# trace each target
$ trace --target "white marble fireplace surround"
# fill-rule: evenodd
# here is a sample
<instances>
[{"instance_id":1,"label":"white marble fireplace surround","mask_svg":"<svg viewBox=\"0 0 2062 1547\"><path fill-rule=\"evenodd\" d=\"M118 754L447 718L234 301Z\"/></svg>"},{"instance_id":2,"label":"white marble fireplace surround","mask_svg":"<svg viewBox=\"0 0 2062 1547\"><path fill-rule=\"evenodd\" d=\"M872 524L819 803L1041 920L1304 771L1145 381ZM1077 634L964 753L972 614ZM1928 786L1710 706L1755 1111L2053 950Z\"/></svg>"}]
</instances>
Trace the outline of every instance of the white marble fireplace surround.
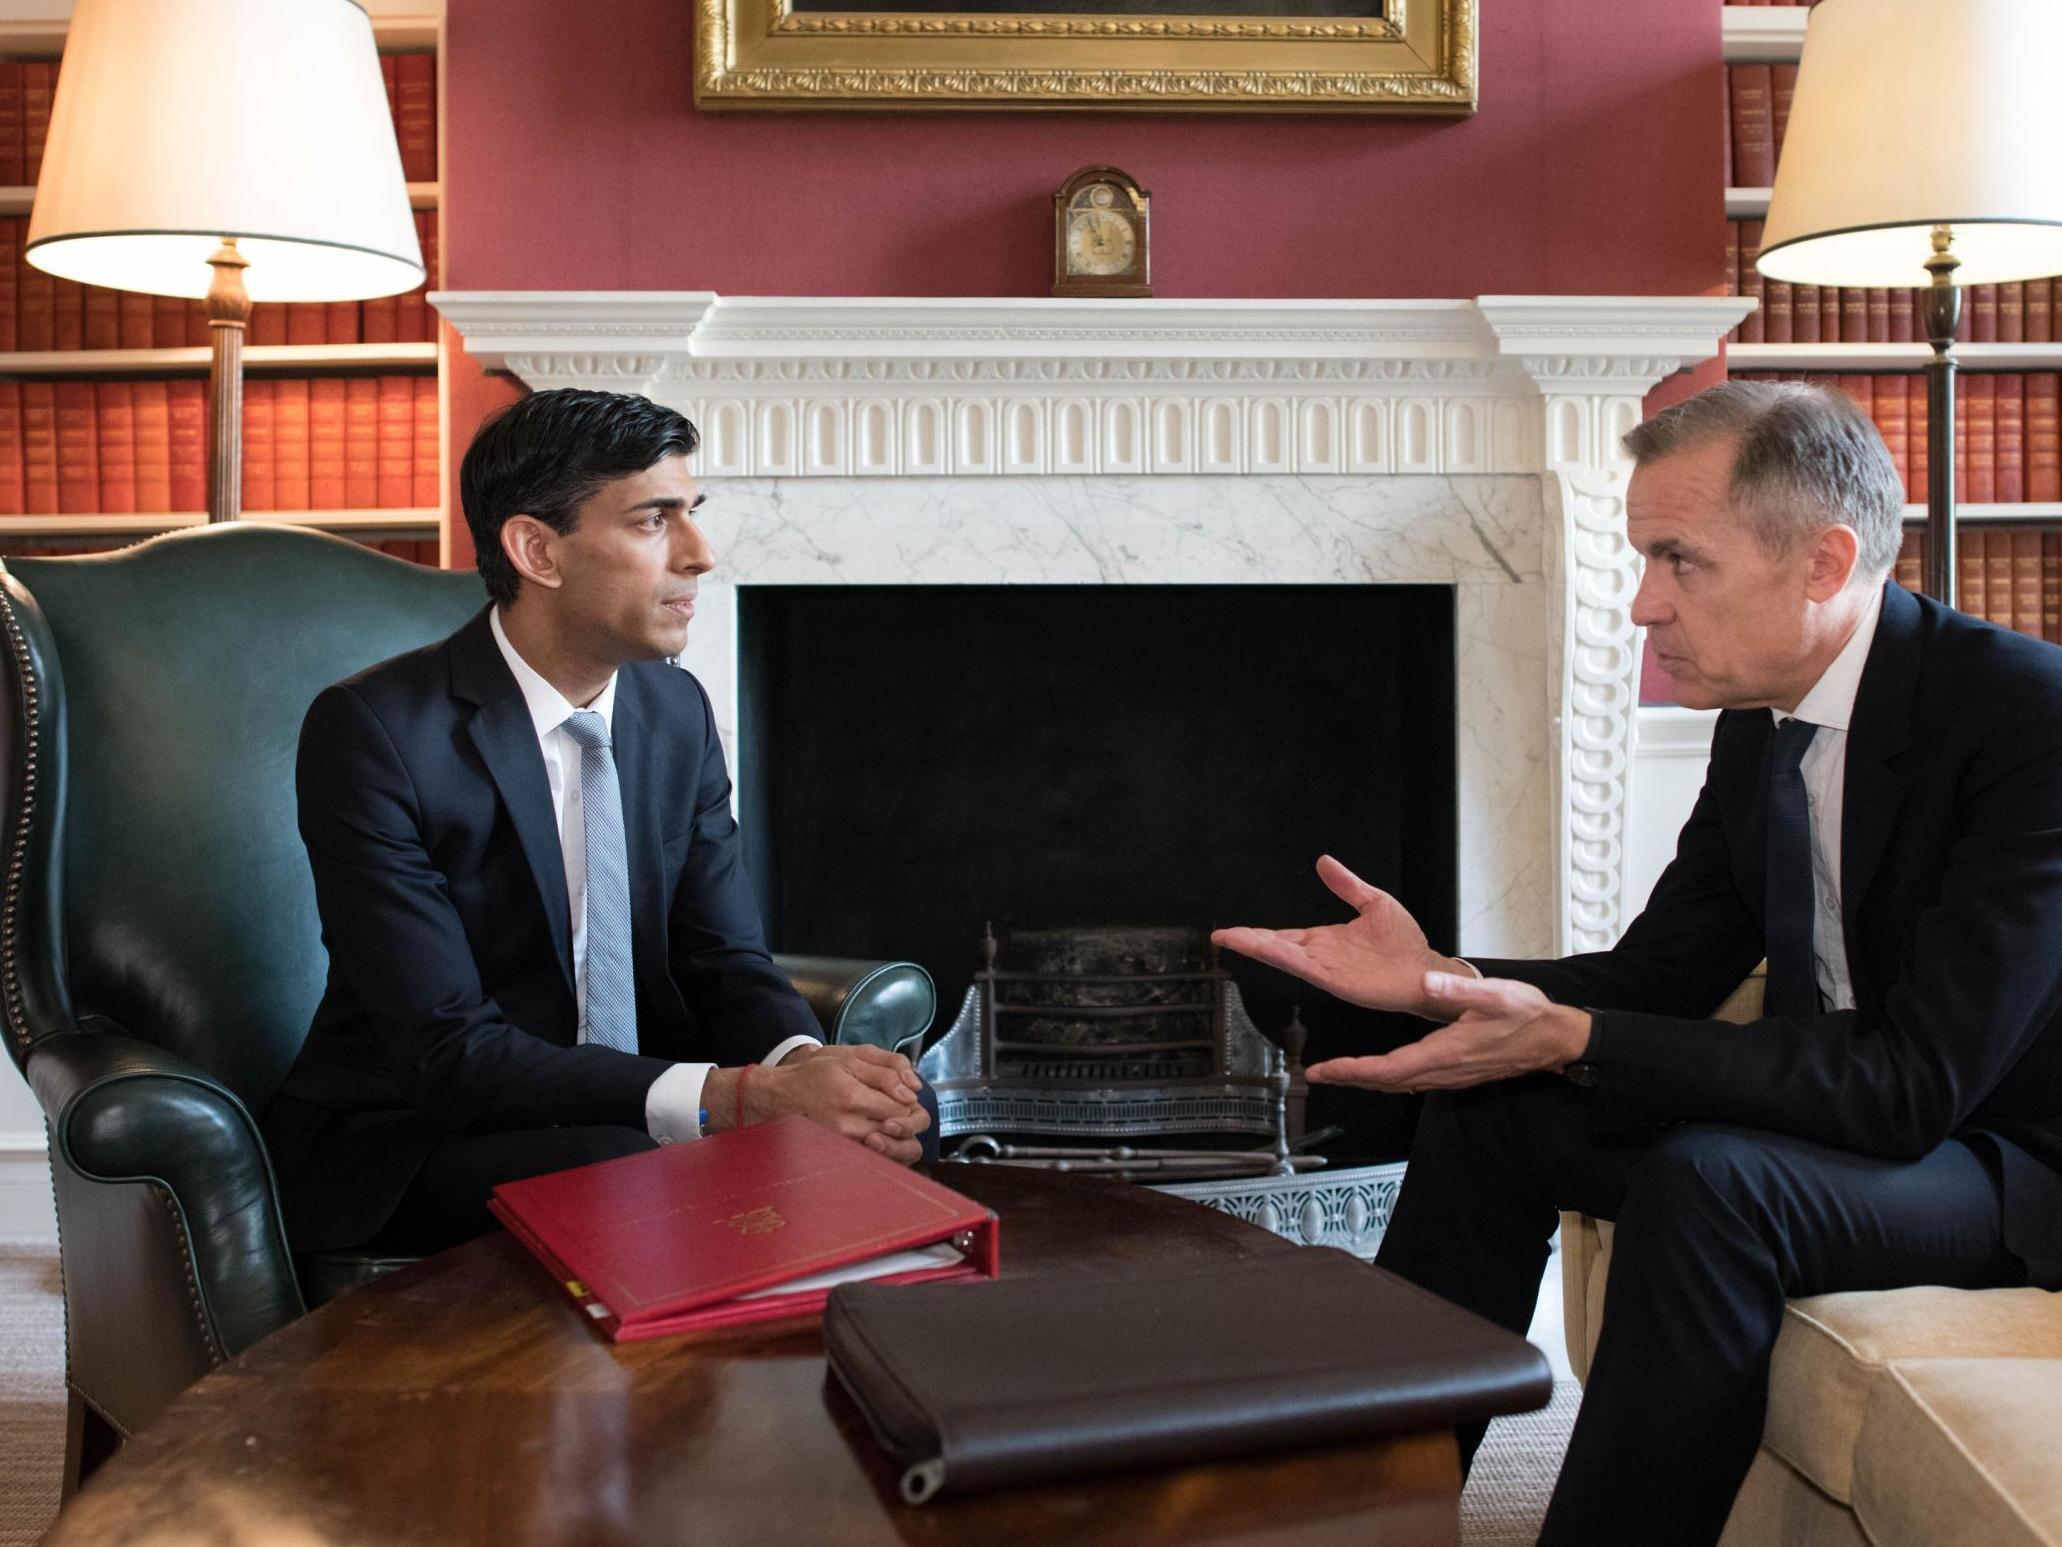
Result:
<instances>
[{"instance_id":1,"label":"white marble fireplace surround","mask_svg":"<svg viewBox=\"0 0 2062 1547\"><path fill-rule=\"evenodd\" d=\"M479 361L536 387L584 386L645 393L686 413L703 432L704 525L717 551L686 660L707 686L735 756L737 587L764 584L1453 584L1456 597L1459 944L1464 953L1529 955L1601 948L1625 925L1626 828L1638 651L1627 610L1637 571L1623 534L1622 496L1630 466L1618 444L1655 381L1708 357L1752 303L1736 299L1549 296L1397 301L1100 301L721 297L707 292L453 292L431 297Z\"/></svg>"}]
</instances>

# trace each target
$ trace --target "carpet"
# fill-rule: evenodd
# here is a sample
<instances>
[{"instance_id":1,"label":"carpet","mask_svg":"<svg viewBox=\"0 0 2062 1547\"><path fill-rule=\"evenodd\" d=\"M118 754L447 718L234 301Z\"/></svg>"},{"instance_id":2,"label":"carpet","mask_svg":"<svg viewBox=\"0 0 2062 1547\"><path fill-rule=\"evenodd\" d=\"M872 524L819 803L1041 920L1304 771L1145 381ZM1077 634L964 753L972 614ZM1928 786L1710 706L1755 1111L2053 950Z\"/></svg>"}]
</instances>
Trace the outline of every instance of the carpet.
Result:
<instances>
[{"instance_id":1,"label":"carpet","mask_svg":"<svg viewBox=\"0 0 2062 1547\"><path fill-rule=\"evenodd\" d=\"M1494 1420L1477 1455L1461 1500L1461 1536L1463 1547L1533 1547L1569 1438L1582 1389L1574 1380L1559 1380L1549 1405L1535 1412Z\"/></svg>"},{"instance_id":2,"label":"carpet","mask_svg":"<svg viewBox=\"0 0 2062 1547\"><path fill-rule=\"evenodd\" d=\"M63 1312L57 1257L51 1243L0 1243L0 1547L29 1547L44 1535L56 1513L64 1452L66 1407L63 1382Z\"/></svg>"}]
</instances>

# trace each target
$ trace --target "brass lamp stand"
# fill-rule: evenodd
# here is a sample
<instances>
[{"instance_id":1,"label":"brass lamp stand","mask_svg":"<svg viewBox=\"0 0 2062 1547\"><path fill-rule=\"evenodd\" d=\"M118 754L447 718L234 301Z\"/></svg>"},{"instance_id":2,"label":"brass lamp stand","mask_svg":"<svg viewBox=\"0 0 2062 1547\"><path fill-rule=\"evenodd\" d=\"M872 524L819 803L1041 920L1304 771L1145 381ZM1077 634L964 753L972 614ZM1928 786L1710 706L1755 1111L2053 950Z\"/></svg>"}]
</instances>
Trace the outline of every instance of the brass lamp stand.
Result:
<instances>
[{"instance_id":1,"label":"brass lamp stand","mask_svg":"<svg viewBox=\"0 0 2062 1547\"><path fill-rule=\"evenodd\" d=\"M1933 253L1923 263L1933 282L1920 296L1922 319L1933 354L1925 366L1928 383L1928 469L1923 582L1925 592L1951 606L1958 606L1958 576L1955 509L1955 382L1957 366L1952 352L1961 314L1963 291L1952 280L1960 262L1950 251L1952 227L1941 223L1932 228Z\"/></svg>"},{"instance_id":2,"label":"brass lamp stand","mask_svg":"<svg viewBox=\"0 0 2062 1547\"><path fill-rule=\"evenodd\" d=\"M212 352L210 370L208 494L208 519L210 524L239 520L241 513L243 347L251 305L242 274L249 262L237 251L235 238L226 238L209 260L215 275L203 303L211 331Z\"/></svg>"}]
</instances>

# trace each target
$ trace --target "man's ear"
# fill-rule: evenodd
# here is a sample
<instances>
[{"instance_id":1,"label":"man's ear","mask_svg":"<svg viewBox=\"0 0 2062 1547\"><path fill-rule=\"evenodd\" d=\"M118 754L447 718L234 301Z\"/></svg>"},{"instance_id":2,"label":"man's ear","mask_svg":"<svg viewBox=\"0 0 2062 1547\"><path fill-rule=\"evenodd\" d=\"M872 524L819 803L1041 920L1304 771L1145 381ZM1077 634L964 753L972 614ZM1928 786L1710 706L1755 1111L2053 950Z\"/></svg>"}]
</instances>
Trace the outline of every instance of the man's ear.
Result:
<instances>
[{"instance_id":1,"label":"man's ear","mask_svg":"<svg viewBox=\"0 0 2062 1547\"><path fill-rule=\"evenodd\" d=\"M548 524L530 515L519 514L508 517L500 530L500 542L504 555L526 582L547 589L557 589L563 582L557 551L559 536Z\"/></svg>"},{"instance_id":2,"label":"man's ear","mask_svg":"<svg viewBox=\"0 0 2062 1547\"><path fill-rule=\"evenodd\" d=\"M1815 602L1827 601L1844 590L1854 572L1859 552L1858 536L1852 528L1845 525L1832 525L1822 529L1811 538L1810 567L1807 582L1807 595Z\"/></svg>"}]
</instances>

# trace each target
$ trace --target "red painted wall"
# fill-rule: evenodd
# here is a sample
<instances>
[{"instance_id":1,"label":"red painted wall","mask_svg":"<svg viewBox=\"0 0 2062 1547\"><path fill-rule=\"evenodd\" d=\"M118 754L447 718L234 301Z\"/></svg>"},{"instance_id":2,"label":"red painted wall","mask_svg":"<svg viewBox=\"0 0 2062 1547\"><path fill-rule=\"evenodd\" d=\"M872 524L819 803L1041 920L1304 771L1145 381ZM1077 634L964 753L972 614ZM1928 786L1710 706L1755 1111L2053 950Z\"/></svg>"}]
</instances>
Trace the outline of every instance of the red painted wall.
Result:
<instances>
[{"instance_id":1,"label":"red painted wall","mask_svg":"<svg viewBox=\"0 0 2062 1547\"><path fill-rule=\"evenodd\" d=\"M1721 12L1713 0L1480 0L1480 110L1470 119L1020 112L699 114L692 104L692 0L447 0L442 286L452 289L701 289L757 295L1045 295L1051 287L1051 192L1080 164L1113 162L1151 190L1154 293L1164 297L1462 297L1493 293L1717 294L1723 287ZM453 355L452 468L482 413L506 394ZM472 561L461 520L454 520L453 562Z\"/></svg>"},{"instance_id":2,"label":"red painted wall","mask_svg":"<svg viewBox=\"0 0 2062 1547\"><path fill-rule=\"evenodd\" d=\"M1483 293L1702 293L1722 285L1720 12L1713 0L1480 0L1480 110L1469 120L1102 113L698 113L692 104L691 0L447 0L444 282L452 288L704 288L733 294L1036 295L1050 292L1050 193L1079 165L1107 160L1152 190L1154 292L1167 297L1470 296Z\"/></svg>"}]
</instances>

